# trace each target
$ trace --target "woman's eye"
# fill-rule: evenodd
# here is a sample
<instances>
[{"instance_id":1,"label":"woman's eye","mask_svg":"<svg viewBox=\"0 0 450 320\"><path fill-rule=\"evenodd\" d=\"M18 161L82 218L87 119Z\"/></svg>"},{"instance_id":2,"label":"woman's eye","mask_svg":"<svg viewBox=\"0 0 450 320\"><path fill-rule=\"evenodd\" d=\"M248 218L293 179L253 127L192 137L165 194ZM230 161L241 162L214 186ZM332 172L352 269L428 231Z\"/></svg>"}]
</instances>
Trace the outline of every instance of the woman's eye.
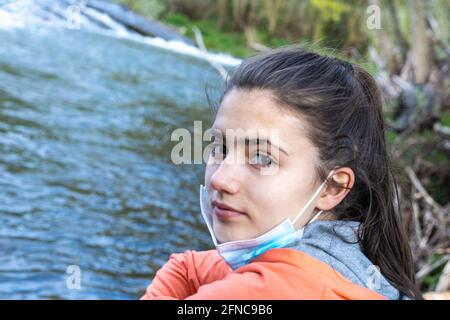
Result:
<instances>
[{"instance_id":1,"label":"woman's eye","mask_svg":"<svg viewBox=\"0 0 450 320\"><path fill-rule=\"evenodd\" d=\"M225 158L226 150L226 146L222 144L215 144L211 146L211 155L216 158L217 157L218 157L223 160Z\"/></svg>"},{"instance_id":2,"label":"woman's eye","mask_svg":"<svg viewBox=\"0 0 450 320\"><path fill-rule=\"evenodd\" d=\"M251 164L253 164L264 167L268 167L274 164L275 164L275 162L270 156L260 153L256 153L251 162Z\"/></svg>"}]
</instances>

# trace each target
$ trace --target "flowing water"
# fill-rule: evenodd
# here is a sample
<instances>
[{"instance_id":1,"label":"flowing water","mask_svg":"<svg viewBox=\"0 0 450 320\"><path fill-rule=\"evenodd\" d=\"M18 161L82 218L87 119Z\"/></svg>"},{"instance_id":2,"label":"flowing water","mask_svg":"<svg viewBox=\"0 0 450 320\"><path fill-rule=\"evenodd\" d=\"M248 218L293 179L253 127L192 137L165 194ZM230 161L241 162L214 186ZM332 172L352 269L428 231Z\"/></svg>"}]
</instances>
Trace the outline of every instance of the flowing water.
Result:
<instances>
[{"instance_id":1,"label":"flowing water","mask_svg":"<svg viewBox=\"0 0 450 320\"><path fill-rule=\"evenodd\" d=\"M205 96L205 85L219 88L222 84L220 76L205 60L197 57L180 45L143 37L130 32L97 13L115 29L100 28L86 20L79 29L68 28L44 7L36 7L34 1L2 2L0 17L0 299L136 299L141 296L157 270L168 258L171 253L190 249L203 250L211 247L210 237L199 213L198 186L203 180L204 165L175 165L171 160L171 149L177 143L170 140L172 130L184 127L193 132L193 120L203 120L203 131L211 124L211 116ZM69 266L74 266L80 270L80 288L70 286L74 274Z\"/></svg>"}]
</instances>

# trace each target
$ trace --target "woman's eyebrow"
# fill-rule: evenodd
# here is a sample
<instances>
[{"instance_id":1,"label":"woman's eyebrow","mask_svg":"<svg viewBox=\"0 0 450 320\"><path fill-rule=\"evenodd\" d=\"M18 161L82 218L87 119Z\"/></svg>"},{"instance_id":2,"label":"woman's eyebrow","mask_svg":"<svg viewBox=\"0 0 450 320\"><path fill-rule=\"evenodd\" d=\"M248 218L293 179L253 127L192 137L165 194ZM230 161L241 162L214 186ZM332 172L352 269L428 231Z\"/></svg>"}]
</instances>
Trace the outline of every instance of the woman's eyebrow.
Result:
<instances>
[{"instance_id":1,"label":"woman's eyebrow","mask_svg":"<svg viewBox=\"0 0 450 320\"><path fill-rule=\"evenodd\" d=\"M249 144L255 144L257 145L262 144L266 144L275 147L288 156L290 156L289 155L286 150L272 143L269 139L261 138L252 138L254 139L245 138L245 143L248 147ZM224 144L226 141L226 136L222 129L214 128L213 127L213 131L209 134L211 134L212 141L215 141L215 138L220 136L223 140ZM217 133L220 132L220 134Z\"/></svg>"},{"instance_id":2,"label":"woman's eyebrow","mask_svg":"<svg viewBox=\"0 0 450 320\"><path fill-rule=\"evenodd\" d=\"M251 139L245 138L245 144L247 145L256 143L257 145L261 144L265 144L276 147L278 149L284 153L288 156L290 155L282 148L281 147L271 143L270 139L258 138Z\"/></svg>"}]
</instances>

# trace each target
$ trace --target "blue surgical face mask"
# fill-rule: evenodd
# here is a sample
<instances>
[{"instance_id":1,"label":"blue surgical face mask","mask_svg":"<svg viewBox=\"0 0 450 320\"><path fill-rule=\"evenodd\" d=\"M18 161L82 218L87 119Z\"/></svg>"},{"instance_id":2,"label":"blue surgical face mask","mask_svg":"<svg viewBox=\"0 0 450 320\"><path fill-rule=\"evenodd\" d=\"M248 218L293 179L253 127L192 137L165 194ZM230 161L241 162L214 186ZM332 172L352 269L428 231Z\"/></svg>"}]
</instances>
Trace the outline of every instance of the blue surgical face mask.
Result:
<instances>
[{"instance_id":1,"label":"blue surgical face mask","mask_svg":"<svg viewBox=\"0 0 450 320\"><path fill-rule=\"evenodd\" d=\"M334 171L331 171L326 180L320 186L293 220L287 218L274 228L261 235L256 238L250 239L231 241L223 243L219 243L214 233L212 226L212 211L211 202L206 187L200 184L200 204L202 215L206 223L216 248L221 256L227 263L234 270L249 263L255 258L270 249L275 248L280 248L285 247L297 240L302 238L305 226L296 231L295 224L297 221L308 208L320 192L325 185L328 179ZM323 211L319 211L309 223L315 220Z\"/></svg>"}]
</instances>

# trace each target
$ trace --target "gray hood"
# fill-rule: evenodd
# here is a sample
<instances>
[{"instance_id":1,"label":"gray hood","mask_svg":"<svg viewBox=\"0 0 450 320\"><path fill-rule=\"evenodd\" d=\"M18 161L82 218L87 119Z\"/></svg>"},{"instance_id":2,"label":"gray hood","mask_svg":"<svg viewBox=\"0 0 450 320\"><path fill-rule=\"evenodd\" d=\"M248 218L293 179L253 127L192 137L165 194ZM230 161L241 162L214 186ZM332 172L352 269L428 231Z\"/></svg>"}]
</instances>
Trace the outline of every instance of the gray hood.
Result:
<instances>
[{"instance_id":1,"label":"gray hood","mask_svg":"<svg viewBox=\"0 0 450 320\"><path fill-rule=\"evenodd\" d=\"M332 221L316 221L309 224L305 227L303 237L289 247L302 251L319 260L329 265L346 278L359 286L366 287L375 291L389 299L394 300L400 299L399 291L388 282L375 266L363 253L357 241L357 231L360 223L353 221L342 221L334 220ZM402 299L410 299L403 295Z\"/></svg>"}]
</instances>

